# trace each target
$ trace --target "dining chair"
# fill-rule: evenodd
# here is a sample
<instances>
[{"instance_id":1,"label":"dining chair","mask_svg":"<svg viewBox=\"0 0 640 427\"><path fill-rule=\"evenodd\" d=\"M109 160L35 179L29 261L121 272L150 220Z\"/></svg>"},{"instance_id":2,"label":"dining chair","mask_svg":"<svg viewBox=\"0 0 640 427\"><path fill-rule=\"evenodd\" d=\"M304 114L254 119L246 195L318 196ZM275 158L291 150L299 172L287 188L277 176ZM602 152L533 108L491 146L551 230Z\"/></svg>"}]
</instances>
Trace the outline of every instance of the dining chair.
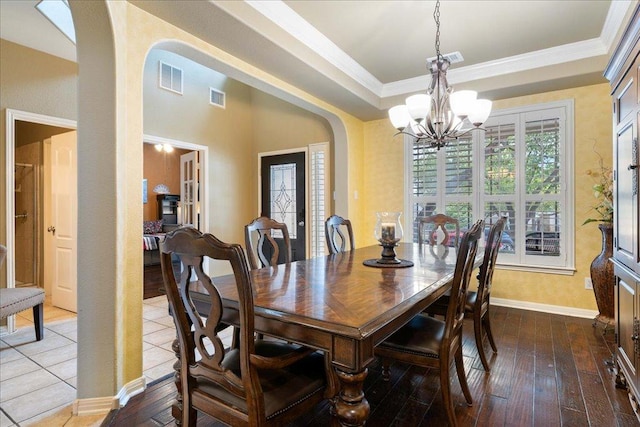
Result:
<instances>
[{"instance_id":1,"label":"dining chair","mask_svg":"<svg viewBox=\"0 0 640 427\"><path fill-rule=\"evenodd\" d=\"M335 254L339 252L346 252L348 243L349 250L355 250L355 244L352 227L350 220L341 217L336 215L331 215L325 222L325 235L329 254ZM344 231L342 230L346 230L346 236Z\"/></svg>"},{"instance_id":2,"label":"dining chair","mask_svg":"<svg viewBox=\"0 0 640 427\"><path fill-rule=\"evenodd\" d=\"M270 266L274 266L280 263L287 263L291 262L291 244L287 226L285 224L264 216L255 219L245 227L245 241L248 258L251 269L255 269ZM282 237L274 237L274 231L278 234L282 233Z\"/></svg>"},{"instance_id":3,"label":"dining chair","mask_svg":"<svg viewBox=\"0 0 640 427\"><path fill-rule=\"evenodd\" d=\"M328 364L323 354L312 349L282 342L283 341L254 340L254 310L252 281L242 245L224 243L211 234L204 234L193 228L181 228L167 234L161 248L161 262L165 289L176 328L180 370L177 376L178 400L173 406L174 417L184 426L196 426L198 410L232 426L246 425L255 426L284 425L310 410L326 397ZM214 278L208 277L203 268L205 258L227 261L233 270L238 297L238 307L232 310L225 308ZM226 325L223 320L239 323L240 340L238 348L225 349L217 331ZM196 287L204 288L210 301L210 311L202 317L196 309L190 291ZM183 272L178 283L173 272L172 253L179 258L183 266ZM194 273L197 280L190 280Z\"/></svg>"},{"instance_id":4,"label":"dining chair","mask_svg":"<svg viewBox=\"0 0 640 427\"><path fill-rule=\"evenodd\" d=\"M462 331L464 319L465 298L474 266L474 262L482 232L483 221L479 220L463 235L457 255L454 275L452 281L451 295L447 315L444 321L421 313L417 315L408 323L390 336L375 348L375 353L382 358L383 372L383 379L388 380L390 359L424 367L439 369L442 397L450 425L455 426L456 420L450 386L450 371L451 359L454 359L458 378L467 403L472 405L472 399L466 379L462 352L463 338Z\"/></svg>"},{"instance_id":5,"label":"dining chair","mask_svg":"<svg viewBox=\"0 0 640 427\"><path fill-rule=\"evenodd\" d=\"M422 245L424 243L425 233L427 231L428 240L428 244L432 245L439 244L449 246L451 237L450 233L454 232L454 247L458 247L460 231L459 221L452 217L442 214L435 214L427 217L418 217L418 243ZM437 239L440 232L442 235L442 240ZM448 227L454 226L454 231L447 228Z\"/></svg>"},{"instance_id":6,"label":"dining chair","mask_svg":"<svg viewBox=\"0 0 640 427\"><path fill-rule=\"evenodd\" d=\"M490 296L492 284L492 280L498 253L500 248L502 234L506 223L507 217L501 217L496 223L492 225L486 238L483 261L479 270L477 291L467 290L465 309L465 315L473 320L476 346L485 371L489 372L490 368L483 345L483 331L485 332L493 352L497 354L497 348L492 333L490 319ZM450 299L449 295L444 295L424 311L430 314L446 316Z\"/></svg>"}]
</instances>

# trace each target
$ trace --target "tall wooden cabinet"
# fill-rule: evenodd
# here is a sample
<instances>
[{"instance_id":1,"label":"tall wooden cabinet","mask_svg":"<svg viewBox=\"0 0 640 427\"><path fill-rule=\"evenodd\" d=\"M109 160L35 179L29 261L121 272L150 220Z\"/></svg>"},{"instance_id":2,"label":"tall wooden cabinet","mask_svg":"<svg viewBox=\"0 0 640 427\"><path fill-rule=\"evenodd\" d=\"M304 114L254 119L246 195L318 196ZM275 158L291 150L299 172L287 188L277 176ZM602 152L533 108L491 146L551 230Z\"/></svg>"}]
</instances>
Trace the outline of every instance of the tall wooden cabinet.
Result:
<instances>
[{"instance_id":1,"label":"tall wooden cabinet","mask_svg":"<svg viewBox=\"0 0 640 427\"><path fill-rule=\"evenodd\" d=\"M615 297L616 339L617 344L615 358L618 369L617 383L628 390L636 414L640 420L640 241L639 169L640 159L638 144L638 127L640 120L640 17L640 5L635 10L631 20L605 71L605 75L611 83L613 103L614 204L614 232L613 251L614 273L616 277Z\"/></svg>"}]
</instances>

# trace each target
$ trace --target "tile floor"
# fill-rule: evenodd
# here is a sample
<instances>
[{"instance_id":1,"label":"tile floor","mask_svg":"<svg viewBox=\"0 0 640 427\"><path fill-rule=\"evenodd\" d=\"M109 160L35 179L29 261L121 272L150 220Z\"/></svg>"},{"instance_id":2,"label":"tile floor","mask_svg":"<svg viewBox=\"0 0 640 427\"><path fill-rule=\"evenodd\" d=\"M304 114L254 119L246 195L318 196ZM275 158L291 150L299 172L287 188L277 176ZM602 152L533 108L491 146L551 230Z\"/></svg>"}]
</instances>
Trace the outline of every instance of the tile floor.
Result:
<instances>
[{"instance_id":1,"label":"tile floor","mask_svg":"<svg viewBox=\"0 0 640 427\"><path fill-rule=\"evenodd\" d=\"M35 341L32 312L28 310L16 315L17 333L0 337L0 427L21 426L74 426L99 426L105 416L71 417L72 404L76 397L77 325L75 314L52 306L47 299L44 310L45 336L41 342ZM171 349L171 345L176 335L172 319L168 314L166 296L146 299L143 306L143 370L147 384L172 372L175 355ZM222 337L227 345L230 340L230 333Z\"/></svg>"}]
</instances>

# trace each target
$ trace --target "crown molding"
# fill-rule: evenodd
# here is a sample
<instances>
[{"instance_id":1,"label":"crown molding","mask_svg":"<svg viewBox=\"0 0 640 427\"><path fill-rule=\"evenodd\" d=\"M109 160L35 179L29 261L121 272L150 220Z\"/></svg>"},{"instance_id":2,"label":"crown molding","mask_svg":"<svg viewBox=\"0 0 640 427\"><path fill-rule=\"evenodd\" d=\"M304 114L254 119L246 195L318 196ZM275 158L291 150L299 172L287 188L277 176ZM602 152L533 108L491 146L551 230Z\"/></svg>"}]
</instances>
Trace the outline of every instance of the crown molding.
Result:
<instances>
[{"instance_id":1,"label":"crown molding","mask_svg":"<svg viewBox=\"0 0 640 427\"><path fill-rule=\"evenodd\" d=\"M624 25L624 20L627 13L636 3L636 1L626 0L615 0L617 1L612 1L601 33L600 38L609 51L612 47L619 31Z\"/></svg>"},{"instance_id":2,"label":"crown molding","mask_svg":"<svg viewBox=\"0 0 640 427\"><path fill-rule=\"evenodd\" d=\"M382 83L329 39L282 1L278 0L270 1L264 1L246 0L246 3L324 59L346 74L352 79L373 93L378 95L382 90Z\"/></svg>"},{"instance_id":3,"label":"crown molding","mask_svg":"<svg viewBox=\"0 0 640 427\"><path fill-rule=\"evenodd\" d=\"M601 56L607 54L607 48L600 38L573 43L495 60L469 66L447 70L447 79L451 85L510 74L560 64ZM428 87L429 75L425 75L391 83L383 85L383 89L380 94L381 98L385 98L424 90Z\"/></svg>"},{"instance_id":4,"label":"crown molding","mask_svg":"<svg viewBox=\"0 0 640 427\"><path fill-rule=\"evenodd\" d=\"M384 84L348 55L328 38L280 0L266 1L246 0L247 4L348 76L382 101L385 98L423 91L428 87L430 76L424 75L409 79ZM619 27L632 1L612 1L600 38L592 39L499 59L497 60L449 70L447 76L450 83L454 84L489 78L606 55Z\"/></svg>"}]
</instances>

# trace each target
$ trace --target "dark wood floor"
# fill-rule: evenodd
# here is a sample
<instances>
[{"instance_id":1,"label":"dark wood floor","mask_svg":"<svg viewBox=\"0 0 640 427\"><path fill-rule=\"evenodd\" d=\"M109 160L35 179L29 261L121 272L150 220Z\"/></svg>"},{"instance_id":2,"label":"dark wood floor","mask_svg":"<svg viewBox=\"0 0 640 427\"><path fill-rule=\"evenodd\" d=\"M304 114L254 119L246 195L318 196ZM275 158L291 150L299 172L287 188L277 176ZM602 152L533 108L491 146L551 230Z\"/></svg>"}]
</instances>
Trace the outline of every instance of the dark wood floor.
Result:
<instances>
[{"instance_id":1,"label":"dark wood floor","mask_svg":"<svg viewBox=\"0 0 640 427\"><path fill-rule=\"evenodd\" d=\"M635 426L639 424L633 413L625 391L615 388L615 376L605 362L611 360L611 351L614 347L612 331L603 337L602 329L594 330L591 320L492 306L492 323L499 352L490 358L491 372L485 374L478 356L473 337L471 320L466 321L464 350L466 373L474 401L471 407L467 406L456 378L452 378L458 424L464 426ZM392 376L389 382L382 381L378 362L370 367L364 393L372 407L368 426L439 426L447 424L440 394L438 372L397 363L392 366ZM171 378L152 385L143 393L134 397L124 408L104 422L106 426L162 426L175 424L169 411L175 394L175 386ZM311 413L294 422L294 426L328 426L330 417L328 403L322 403ZM222 424L204 415L199 415L198 426L217 426ZM485 342L485 348L490 352L489 344Z\"/></svg>"},{"instance_id":2,"label":"dark wood floor","mask_svg":"<svg viewBox=\"0 0 640 427\"><path fill-rule=\"evenodd\" d=\"M160 264L154 264L150 265L144 265L144 280L143 299L147 299L165 294L164 289L161 266Z\"/></svg>"}]
</instances>

